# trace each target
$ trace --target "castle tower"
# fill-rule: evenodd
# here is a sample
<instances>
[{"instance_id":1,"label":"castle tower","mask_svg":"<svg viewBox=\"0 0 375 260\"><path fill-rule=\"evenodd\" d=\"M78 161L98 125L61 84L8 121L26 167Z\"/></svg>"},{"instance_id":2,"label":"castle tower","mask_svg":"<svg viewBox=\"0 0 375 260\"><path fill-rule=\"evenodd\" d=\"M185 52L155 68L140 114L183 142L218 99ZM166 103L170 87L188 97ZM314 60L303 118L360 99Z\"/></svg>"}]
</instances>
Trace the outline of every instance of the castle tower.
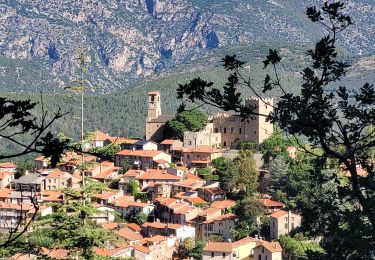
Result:
<instances>
[{"instance_id":1,"label":"castle tower","mask_svg":"<svg viewBox=\"0 0 375 260\"><path fill-rule=\"evenodd\" d=\"M262 143L266 139L273 133L273 125L271 122L267 121L265 116L255 116L254 120L250 119L246 126L246 133L245 140L252 140L258 143ZM245 105L255 107L254 112L264 115L269 115L273 110L273 98L264 98L264 102L256 97L250 97L245 100Z\"/></svg>"},{"instance_id":2,"label":"castle tower","mask_svg":"<svg viewBox=\"0 0 375 260\"><path fill-rule=\"evenodd\" d=\"M149 92L148 95L148 106L147 117L147 121L158 118L161 114L161 106L160 93L158 92Z\"/></svg>"},{"instance_id":3,"label":"castle tower","mask_svg":"<svg viewBox=\"0 0 375 260\"><path fill-rule=\"evenodd\" d=\"M161 101L160 92L148 92L148 105L146 123L146 131L145 136L146 140L149 140L157 142L164 140L163 132L165 123L169 120L173 119L175 115L161 115Z\"/></svg>"}]
</instances>

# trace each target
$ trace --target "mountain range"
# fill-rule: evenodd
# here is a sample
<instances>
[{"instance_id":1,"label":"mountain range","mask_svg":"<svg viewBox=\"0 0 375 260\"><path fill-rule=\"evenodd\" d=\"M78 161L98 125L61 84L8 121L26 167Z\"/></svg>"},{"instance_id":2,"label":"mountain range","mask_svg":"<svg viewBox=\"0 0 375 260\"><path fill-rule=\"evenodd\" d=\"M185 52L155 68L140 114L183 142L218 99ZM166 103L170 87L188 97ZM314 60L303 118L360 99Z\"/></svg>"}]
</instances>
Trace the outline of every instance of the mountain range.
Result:
<instances>
[{"instance_id":1,"label":"mountain range","mask_svg":"<svg viewBox=\"0 0 375 260\"><path fill-rule=\"evenodd\" d=\"M120 89L126 89L143 81L181 72L185 73L217 66L217 62L207 62L213 57L235 51L235 46L248 46L248 50L255 50L251 46L262 44L268 45L293 44L301 46L309 46L325 33L305 17L305 6L321 4L322 0L85 0L81 1L69 0L1 0L0 7L0 90L15 92L62 92L63 87L69 85L78 75L76 58L83 49L87 50L90 62L87 78L95 88L91 92L104 93ZM352 17L354 24L341 37L340 46L347 54L367 64L368 57L374 55L375 39L374 21L375 17L375 0L351 0L347 2L347 11ZM260 54L251 52L252 57Z\"/></svg>"}]
</instances>

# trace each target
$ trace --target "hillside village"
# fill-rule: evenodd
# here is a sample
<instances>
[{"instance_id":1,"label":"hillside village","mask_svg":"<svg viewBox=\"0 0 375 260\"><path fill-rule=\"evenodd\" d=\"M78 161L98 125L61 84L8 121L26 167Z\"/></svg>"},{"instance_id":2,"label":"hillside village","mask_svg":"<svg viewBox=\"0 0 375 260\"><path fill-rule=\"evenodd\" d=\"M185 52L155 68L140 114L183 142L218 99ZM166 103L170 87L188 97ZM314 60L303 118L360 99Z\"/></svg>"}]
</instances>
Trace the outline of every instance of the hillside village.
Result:
<instances>
[{"instance_id":1,"label":"hillside village","mask_svg":"<svg viewBox=\"0 0 375 260\"><path fill-rule=\"evenodd\" d=\"M261 117L256 117L252 120L242 121L239 115L222 113L209 117L209 122L203 130L198 132L185 132L183 140L163 139L163 125L174 116L161 114L162 99L159 92L150 92L147 97L148 111L145 121L146 140L112 136L100 131L93 132L90 139L85 141L83 148L87 153L80 154L74 151L66 152L56 168L50 168L49 159L42 156L35 158L35 169L16 179L16 165L11 162L0 163L0 229L5 232L21 227L33 219L37 220L55 212L59 206L83 199L73 191L81 189L84 181L87 186L102 187L84 198L96 208L96 212L88 218L112 233L118 239L116 243L108 243L104 248L95 247L94 252L97 256L142 259L181 259L181 245L189 241L202 241L202 259L229 259L282 260L283 250L278 240L281 236L300 226L302 217L300 213L286 210L284 204L271 198L268 194L257 194L257 201L268 221L268 233L251 236L249 234L236 241L233 230L238 224L239 217L233 211L237 201L229 199L220 182L215 176L215 158L235 158L239 151L232 149L236 141L249 141L260 144L272 134L274 126ZM118 145L122 149L114 155L113 160L104 160L89 153L91 150L109 146ZM55 259L69 259L69 249L57 249L45 247L42 255ZM265 104L254 98L248 98L245 103L257 106L259 112L266 113L272 112L272 98ZM261 156L257 156L257 172L267 172L262 166ZM296 158L296 147L288 147L290 158ZM25 256L20 254L11 259L36 259L37 256ZM209 168L209 175L201 174Z\"/></svg>"}]
</instances>

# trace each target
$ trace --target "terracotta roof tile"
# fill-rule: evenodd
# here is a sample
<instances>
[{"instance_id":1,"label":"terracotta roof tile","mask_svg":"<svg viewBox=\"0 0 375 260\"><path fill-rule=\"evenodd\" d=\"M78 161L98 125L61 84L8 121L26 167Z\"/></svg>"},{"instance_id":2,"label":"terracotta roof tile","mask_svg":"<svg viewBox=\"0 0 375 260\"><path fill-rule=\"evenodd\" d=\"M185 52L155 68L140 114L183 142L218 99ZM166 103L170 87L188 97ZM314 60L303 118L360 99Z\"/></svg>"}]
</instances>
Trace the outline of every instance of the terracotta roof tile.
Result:
<instances>
[{"instance_id":1,"label":"terracotta roof tile","mask_svg":"<svg viewBox=\"0 0 375 260\"><path fill-rule=\"evenodd\" d=\"M232 251L232 243L228 242L208 242L204 248L203 251L216 252L226 252L231 253Z\"/></svg>"},{"instance_id":2,"label":"terracotta roof tile","mask_svg":"<svg viewBox=\"0 0 375 260\"><path fill-rule=\"evenodd\" d=\"M136 230L134 231L140 232L141 230L141 228L138 224L134 223L127 223L126 225L131 229Z\"/></svg>"},{"instance_id":3,"label":"terracotta roof tile","mask_svg":"<svg viewBox=\"0 0 375 260\"><path fill-rule=\"evenodd\" d=\"M288 214L288 212L283 210L278 210L280 211L277 211L270 215L270 217L277 218L279 218L287 214Z\"/></svg>"},{"instance_id":4,"label":"terracotta roof tile","mask_svg":"<svg viewBox=\"0 0 375 260\"><path fill-rule=\"evenodd\" d=\"M165 139L165 140L160 143L160 144L165 145L172 145L176 142L181 142L179 140L167 139Z\"/></svg>"},{"instance_id":5,"label":"terracotta roof tile","mask_svg":"<svg viewBox=\"0 0 375 260\"><path fill-rule=\"evenodd\" d=\"M47 178L51 178L56 179L61 177L66 174L70 175L69 173L61 171L60 169L56 168L52 170L46 177Z\"/></svg>"},{"instance_id":6,"label":"terracotta roof tile","mask_svg":"<svg viewBox=\"0 0 375 260\"><path fill-rule=\"evenodd\" d=\"M243 245L245 245L249 243L255 242L259 241L255 238L251 237L246 237L244 238L243 238L239 240L232 243L233 248L239 247Z\"/></svg>"},{"instance_id":7,"label":"terracotta roof tile","mask_svg":"<svg viewBox=\"0 0 375 260\"><path fill-rule=\"evenodd\" d=\"M0 190L0 198L7 198L12 194L12 190L7 188L4 188Z\"/></svg>"},{"instance_id":8,"label":"terracotta roof tile","mask_svg":"<svg viewBox=\"0 0 375 260\"><path fill-rule=\"evenodd\" d=\"M146 254L150 254L151 252L151 250L147 247L139 245L135 245L134 247L133 245L134 250L136 250Z\"/></svg>"},{"instance_id":9,"label":"terracotta roof tile","mask_svg":"<svg viewBox=\"0 0 375 260\"><path fill-rule=\"evenodd\" d=\"M284 205L283 203L269 199L258 199L258 201L262 206L267 207L283 207Z\"/></svg>"},{"instance_id":10,"label":"terracotta roof tile","mask_svg":"<svg viewBox=\"0 0 375 260\"><path fill-rule=\"evenodd\" d=\"M17 167L14 163L10 162L3 162L5 163L0 163L0 168L16 168Z\"/></svg>"},{"instance_id":11,"label":"terracotta roof tile","mask_svg":"<svg viewBox=\"0 0 375 260\"><path fill-rule=\"evenodd\" d=\"M135 143L140 140L134 139L130 139L122 137L110 137L105 140L107 140L113 144L124 144L122 143L133 144Z\"/></svg>"},{"instance_id":12,"label":"terracotta roof tile","mask_svg":"<svg viewBox=\"0 0 375 260\"><path fill-rule=\"evenodd\" d=\"M141 175L134 177L138 180L177 180L175 181L181 180L181 177L176 176L168 173L165 171L157 169L148 169L145 173L144 171Z\"/></svg>"},{"instance_id":13,"label":"terracotta roof tile","mask_svg":"<svg viewBox=\"0 0 375 260\"><path fill-rule=\"evenodd\" d=\"M204 216L212 214L219 212L221 212L221 210L220 209L212 208L207 208L205 209L198 214L200 216Z\"/></svg>"},{"instance_id":14,"label":"terracotta roof tile","mask_svg":"<svg viewBox=\"0 0 375 260\"><path fill-rule=\"evenodd\" d=\"M124 175L124 177L135 177L145 172L142 170L129 169Z\"/></svg>"},{"instance_id":15,"label":"terracotta roof tile","mask_svg":"<svg viewBox=\"0 0 375 260\"><path fill-rule=\"evenodd\" d=\"M206 201L199 197L195 197L197 198L187 198L186 200L190 202L194 205L199 204L203 204L207 203Z\"/></svg>"},{"instance_id":16,"label":"terracotta roof tile","mask_svg":"<svg viewBox=\"0 0 375 260\"><path fill-rule=\"evenodd\" d=\"M100 256L107 257L111 256L112 255L110 250L98 248L99 247L94 247L93 249L94 253Z\"/></svg>"},{"instance_id":17,"label":"terracotta roof tile","mask_svg":"<svg viewBox=\"0 0 375 260\"><path fill-rule=\"evenodd\" d=\"M111 136L100 131L95 131L95 141L104 141L108 139L109 138L111 138Z\"/></svg>"},{"instance_id":18,"label":"terracotta roof tile","mask_svg":"<svg viewBox=\"0 0 375 260\"><path fill-rule=\"evenodd\" d=\"M145 157L152 158L162 153L166 153L165 152L156 150L129 150L125 149L117 153L116 155L133 156Z\"/></svg>"},{"instance_id":19,"label":"terracotta roof tile","mask_svg":"<svg viewBox=\"0 0 375 260\"><path fill-rule=\"evenodd\" d=\"M0 202L0 209L10 209L17 210L28 211L32 210L35 207L31 204L29 204L23 203L22 206L19 204L8 203Z\"/></svg>"},{"instance_id":20,"label":"terracotta roof tile","mask_svg":"<svg viewBox=\"0 0 375 260\"><path fill-rule=\"evenodd\" d=\"M101 224L103 228L107 229L112 230L116 229L121 223L113 222L109 222L107 223L103 223Z\"/></svg>"},{"instance_id":21,"label":"terracotta roof tile","mask_svg":"<svg viewBox=\"0 0 375 260\"><path fill-rule=\"evenodd\" d=\"M185 176L186 179L189 179L202 180L201 178L196 175L195 175L191 173L186 173Z\"/></svg>"},{"instance_id":22,"label":"terracotta roof tile","mask_svg":"<svg viewBox=\"0 0 375 260\"><path fill-rule=\"evenodd\" d=\"M177 229L183 227L183 226L179 224L169 223L153 222L146 222L141 226L144 227L151 227L157 229L162 229L166 228L171 229Z\"/></svg>"},{"instance_id":23,"label":"terracotta roof tile","mask_svg":"<svg viewBox=\"0 0 375 260\"><path fill-rule=\"evenodd\" d=\"M69 251L65 249L52 249L42 248L42 254L45 255L46 255L53 259L69 259L68 254L69 256Z\"/></svg>"},{"instance_id":24,"label":"terracotta roof tile","mask_svg":"<svg viewBox=\"0 0 375 260\"><path fill-rule=\"evenodd\" d=\"M270 252L281 252L283 251L281 246L279 242L270 242L262 240L263 241L259 241L257 247L262 246Z\"/></svg>"},{"instance_id":25,"label":"terracotta roof tile","mask_svg":"<svg viewBox=\"0 0 375 260\"><path fill-rule=\"evenodd\" d=\"M116 202L113 204L117 207L121 207L126 208L131 206L133 207L137 207L142 208L147 206L151 204L141 202L123 201L118 201L120 202Z\"/></svg>"},{"instance_id":26,"label":"terracotta roof tile","mask_svg":"<svg viewBox=\"0 0 375 260\"><path fill-rule=\"evenodd\" d=\"M212 223L216 221L233 220L239 219L238 218L235 214L231 213L227 213L229 214L222 215L212 219L206 221L203 223Z\"/></svg>"},{"instance_id":27,"label":"terracotta roof tile","mask_svg":"<svg viewBox=\"0 0 375 260\"><path fill-rule=\"evenodd\" d=\"M64 193L56 191L55 191L46 190L41 193L41 198L42 198L44 202L59 202L63 201L63 199Z\"/></svg>"},{"instance_id":28,"label":"terracotta roof tile","mask_svg":"<svg viewBox=\"0 0 375 260\"><path fill-rule=\"evenodd\" d=\"M118 193L114 192L104 192L106 193L101 193L93 194L92 196L98 199L105 200L107 200L111 198L111 197L116 195Z\"/></svg>"},{"instance_id":29,"label":"terracotta roof tile","mask_svg":"<svg viewBox=\"0 0 375 260\"><path fill-rule=\"evenodd\" d=\"M236 203L235 201L231 200L221 200L217 201L213 201L210 206L210 207L220 209L227 209L235 205Z\"/></svg>"},{"instance_id":30,"label":"terracotta roof tile","mask_svg":"<svg viewBox=\"0 0 375 260\"><path fill-rule=\"evenodd\" d=\"M190 178L189 179L185 179L178 182L173 185L178 186L186 187L190 188L203 186L205 184L202 181L202 180Z\"/></svg>"},{"instance_id":31,"label":"terracotta roof tile","mask_svg":"<svg viewBox=\"0 0 375 260\"><path fill-rule=\"evenodd\" d=\"M160 243L160 242L165 240L166 238L165 236L159 235L155 235L157 236L149 237L145 238L145 239L147 242Z\"/></svg>"},{"instance_id":32,"label":"terracotta roof tile","mask_svg":"<svg viewBox=\"0 0 375 260\"><path fill-rule=\"evenodd\" d=\"M126 227L114 231L117 235L127 240L131 241L135 241L143 239L143 237L140 233L132 231L130 228Z\"/></svg>"}]
</instances>

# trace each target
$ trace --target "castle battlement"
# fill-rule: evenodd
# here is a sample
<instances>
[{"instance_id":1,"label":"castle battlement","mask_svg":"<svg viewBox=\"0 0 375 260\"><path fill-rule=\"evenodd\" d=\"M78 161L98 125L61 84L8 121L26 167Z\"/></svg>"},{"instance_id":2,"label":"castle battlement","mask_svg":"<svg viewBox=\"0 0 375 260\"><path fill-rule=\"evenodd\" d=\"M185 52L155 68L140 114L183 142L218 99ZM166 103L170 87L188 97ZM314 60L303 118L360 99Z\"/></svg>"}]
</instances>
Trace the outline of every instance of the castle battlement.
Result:
<instances>
[{"instance_id":1,"label":"castle battlement","mask_svg":"<svg viewBox=\"0 0 375 260\"><path fill-rule=\"evenodd\" d=\"M211 115L209 118L209 120L218 119L224 119L228 118L232 116L235 116L235 114L231 113L221 112L223 113L218 113L214 115Z\"/></svg>"},{"instance_id":2,"label":"castle battlement","mask_svg":"<svg viewBox=\"0 0 375 260\"><path fill-rule=\"evenodd\" d=\"M253 101L262 102L264 101L266 103L273 103L273 98L262 98L262 99L261 101L258 97L252 96L244 99L246 100L244 101Z\"/></svg>"}]
</instances>

